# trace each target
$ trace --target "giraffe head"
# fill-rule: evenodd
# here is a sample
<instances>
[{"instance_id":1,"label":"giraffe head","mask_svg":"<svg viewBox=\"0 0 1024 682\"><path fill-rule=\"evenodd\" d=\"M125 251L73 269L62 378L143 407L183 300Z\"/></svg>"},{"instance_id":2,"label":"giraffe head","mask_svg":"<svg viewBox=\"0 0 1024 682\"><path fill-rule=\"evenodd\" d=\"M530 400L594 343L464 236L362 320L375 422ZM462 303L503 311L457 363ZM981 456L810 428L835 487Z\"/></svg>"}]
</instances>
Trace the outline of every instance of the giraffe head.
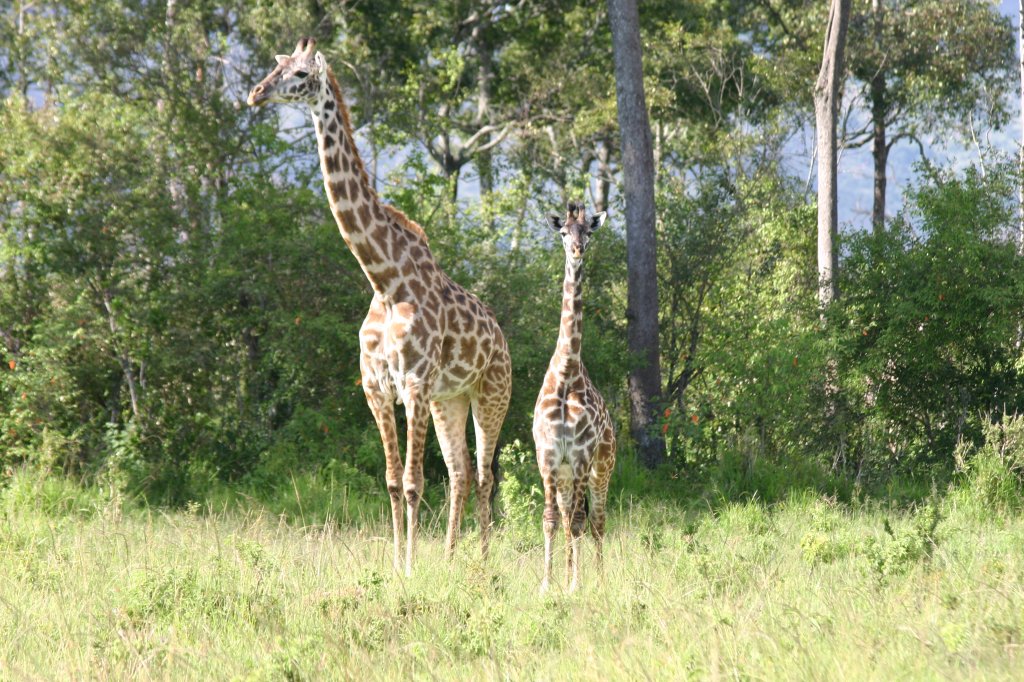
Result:
<instances>
[{"instance_id":1,"label":"giraffe head","mask_svg":"<svg viewBox=\"0 0 1024 682\"><path fill-rule=\"evenodd\" d=\"M606 218L606 212L602 211L588 218L585 214L585 207L583 203L575 204L569 201L564 220L559 216L555 215L549 216L550 226L561 234L567 260L575 270L581 263L592 233L603 224Z\"/></svg>"},{"instance_id":2,"label":"giraffe head","mask_svg":"<svg viewBox=\"0 0 1024 682\"><path fill-rule=\"evenodd\" d=\"M278 65L257 85L250 91L247 102L250 106L259 105L269 102L286 103L315 103L322 88L327 87L327 67L323 54L314 51L316 41L312 38L302 38L291 55L275 55Z\"/></svg>"}]
</instances>

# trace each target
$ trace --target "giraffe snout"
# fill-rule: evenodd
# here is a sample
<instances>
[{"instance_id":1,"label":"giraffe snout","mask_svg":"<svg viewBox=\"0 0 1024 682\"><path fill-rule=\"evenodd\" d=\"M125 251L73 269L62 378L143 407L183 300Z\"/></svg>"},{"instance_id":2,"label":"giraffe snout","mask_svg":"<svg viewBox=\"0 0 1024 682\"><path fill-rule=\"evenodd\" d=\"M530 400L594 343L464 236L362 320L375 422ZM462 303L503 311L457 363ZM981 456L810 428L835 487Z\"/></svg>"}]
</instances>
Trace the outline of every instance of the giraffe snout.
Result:
<instances>
[{"instance_id":1,"label":"giraffe snout","mask_svg":"<svg viewBox=\"0 0 1024 682\"><path fill-rule=\"evenodd\" d=\"M263 84L257 84L251 91L248 96L247 103L250 107L261 103L264 97L265 88Z\"/></svg>"}]
</instances>

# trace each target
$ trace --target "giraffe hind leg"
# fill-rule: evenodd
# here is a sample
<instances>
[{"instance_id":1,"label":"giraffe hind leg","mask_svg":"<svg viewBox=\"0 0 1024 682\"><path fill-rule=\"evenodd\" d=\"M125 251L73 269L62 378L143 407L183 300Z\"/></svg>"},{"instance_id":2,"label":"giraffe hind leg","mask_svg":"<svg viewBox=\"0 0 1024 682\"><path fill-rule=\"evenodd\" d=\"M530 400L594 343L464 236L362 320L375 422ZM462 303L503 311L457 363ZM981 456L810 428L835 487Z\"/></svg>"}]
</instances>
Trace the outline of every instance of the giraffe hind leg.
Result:
<instances>
[{"instance_id":1,"label":"giraffe hind leg","mask_svg":"<svg viewBox=\"0 0 1024 682\"><path fill-rule=\"evenodd\" d=\"M472 402L472 409L477 451L476 456L476 471L477 495L476 499L478 523L480 530L482 555L486 557L488 553L491 528L491 513L492 493L495 479L493 465L497 443L507 411L510 397L511 377L511 369L507 362L493 364L484 374Z\"/></svg>"},{"instance_id":2,"label":"giraffe hind leg","mask_svg":"<svg viewBox=\"0 0 1024 682\"><path fill-rule=\"evenodd\" d=\"M465 395L441 402L435 401L430 404L435 430L449 474L450 488L450 500L445 549L446 557L450 559L453 555L458 538L464 505L468 497L473 473L473 468L469 456L466 440L466 425L469 409L469 402Z\"/></svg>"},{"instance_id":3,"label":"giraffe hind leg","mask_svg":"<svg viewBox=\"0 0 1024 682\"><path fill-rule=\"evenodd\" d=\"M588 515L590 523L591 532L595 542L596 554L596 562L599 570L603 570L603 541L605 533L607 493L616 458L616 446L614 432L609 426L599 444L590 470L589 485L589 504Z\"/></svg>"}]
</instances>

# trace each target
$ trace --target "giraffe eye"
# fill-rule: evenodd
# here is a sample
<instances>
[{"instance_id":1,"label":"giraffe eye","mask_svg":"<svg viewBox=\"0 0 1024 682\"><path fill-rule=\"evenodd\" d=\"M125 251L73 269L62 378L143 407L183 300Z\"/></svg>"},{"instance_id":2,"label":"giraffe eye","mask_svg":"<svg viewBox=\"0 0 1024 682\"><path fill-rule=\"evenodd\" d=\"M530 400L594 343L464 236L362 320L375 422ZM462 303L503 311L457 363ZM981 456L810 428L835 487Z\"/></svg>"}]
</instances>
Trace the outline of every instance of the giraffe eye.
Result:
<instances>
[{"instance_id":1,"label":"giraffe eye","mask_svg":"<svg viewBox=\"0 0 1024 682\"><path fill-rule=\"evenodd\" d=\"M293 75L297 78L301 79L305 79L308 75L308 71L296 71Z\"/></svg>"}]
</instances>

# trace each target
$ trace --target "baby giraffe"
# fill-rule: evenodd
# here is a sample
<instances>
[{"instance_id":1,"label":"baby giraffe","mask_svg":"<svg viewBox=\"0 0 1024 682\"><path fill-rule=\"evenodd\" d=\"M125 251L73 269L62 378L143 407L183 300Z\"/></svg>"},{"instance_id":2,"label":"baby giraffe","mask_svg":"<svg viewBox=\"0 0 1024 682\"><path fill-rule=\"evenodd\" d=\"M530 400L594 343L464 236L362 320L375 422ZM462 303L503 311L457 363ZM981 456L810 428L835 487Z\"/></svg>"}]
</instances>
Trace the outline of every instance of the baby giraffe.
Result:
<instances>
[{"instance_id":1,"label":"baby giraffe","mask_svg":"<svg viewBox=\"0 0 1024 682\"><path fill-rule=\"evenodd\" d=\"M566 580L572 593L579 585L581 544L587 513L584 497L584 487L589 487L589 519L596 546L598 565L602 560L602 543L605 527L605 506L609 481L615 462L615 436L611 420L602 397L593 385L581 360L582 308L582 261L592 232L604 223L607 214L601 211L587 220L584 205L569 203L565 220L554 214L549 218L552 228L560 233L566 255L562 310L558 341L535 406L533 433L545 496L543 523L545 538L544 574L540 592L545 593L550 586L553 546L559 512L567 540Z\"/></svg>"}]
</instances>

